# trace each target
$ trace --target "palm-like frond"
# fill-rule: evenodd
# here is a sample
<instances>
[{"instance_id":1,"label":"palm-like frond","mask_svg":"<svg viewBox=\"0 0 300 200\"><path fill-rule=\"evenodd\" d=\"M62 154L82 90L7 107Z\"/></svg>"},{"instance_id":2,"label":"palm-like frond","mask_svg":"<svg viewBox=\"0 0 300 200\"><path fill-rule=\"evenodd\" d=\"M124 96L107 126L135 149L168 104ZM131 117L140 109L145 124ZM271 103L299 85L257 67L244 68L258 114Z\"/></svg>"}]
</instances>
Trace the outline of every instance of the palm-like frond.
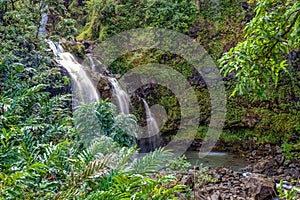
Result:
<instances>
[{"instance_id":1,"label":"palm-like frond","mask_svg":"<svg viewBox=\"0 0 300 200\"><path fill-rule=\"evenodd\" d=\"M169 151L167 151L162 148L159 148L154 151L149 153L145 156L141 158L137 159L134 160L131 166L131 170L130 171L134 173L152 173L160 169L165 163L172 155L173 154Z\"/></svg>"},{"instance_id":2,"label":"palm-like frond","mask_svg":"<svg viewBox=\"0 0 300 200\"><path fill-rule=\"evenodd\" d=\"M110 189L105 191L101 191L95 192L89 195L87 199L95 199L100 200L109 199L116 200L114 199L123 200L133 200L131 199L146 200L150 199L157 200L178 199L174 196L178 192L182 192L185 188L184 186L175 184L176 178L173 176L168 176L160 178L156 180L151 179L151 178L136 174L132 175L118 174L120 175L114 176L114 181Z\"/></svg>"}]
</instances>

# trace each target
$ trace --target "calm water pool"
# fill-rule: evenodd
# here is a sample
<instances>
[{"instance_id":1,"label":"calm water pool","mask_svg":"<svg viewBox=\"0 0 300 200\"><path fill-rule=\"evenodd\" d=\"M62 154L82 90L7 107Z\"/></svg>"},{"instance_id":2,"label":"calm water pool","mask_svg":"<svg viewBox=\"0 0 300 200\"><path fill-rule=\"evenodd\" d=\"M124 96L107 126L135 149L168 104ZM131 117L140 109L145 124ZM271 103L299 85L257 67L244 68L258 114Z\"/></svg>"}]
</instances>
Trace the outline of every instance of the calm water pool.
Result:
<instances>
[{"instance_id":1,"label":"calm water pool","mask_svg":"<svg viewBox=\"0 0 300 200\"><path fill-rule=\"evenodd\" d=\"M239 155L231 153L223 152L211 152L206 156L202 159L201 156L198 151L187 151L185 154L187 158L188 161L194 166L200 165L202 162L203 166L211 167L225 167L229 168L233 170L238 170L247 166L249 163L247 162L243 159L239 157Z\"/></svg>"}]
</instances>

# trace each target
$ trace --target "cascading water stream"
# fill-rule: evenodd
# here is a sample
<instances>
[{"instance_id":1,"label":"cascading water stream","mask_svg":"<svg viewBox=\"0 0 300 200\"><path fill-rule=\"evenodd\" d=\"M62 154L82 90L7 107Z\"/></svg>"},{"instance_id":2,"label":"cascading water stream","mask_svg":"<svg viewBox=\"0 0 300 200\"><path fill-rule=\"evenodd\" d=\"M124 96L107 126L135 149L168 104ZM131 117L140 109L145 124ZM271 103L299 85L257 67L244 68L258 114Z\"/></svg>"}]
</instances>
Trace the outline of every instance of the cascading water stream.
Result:
<instances>
[{"instance_id":1,"label":"cascading water stream","mask_svg":"<svg viewBox=\"0 0 300 200\"><path fill-rule=\"evenodd\" d=\"M98 102L100 97L97 89L92 81L85 71L84 66L79 63L72 54L68 52L64 52L63 48L58 44L56 44L48 39L47 42L54 53L56 57L56 61L65 68L68 72L72 80L72 90L73 88L72 97L72 103L76 108L73 113L74 121L76 125L81 127L79 131L81 138L85 145L89 145L94 138L99 136L100 127L98 121L96 114L88 109L80 109L81 107L77 107L81 103L88 104L94 102Z\"/></svg>"},{"instance_id":2,"label":"cascading water stream","mask_svg":"<svg viewBox=\"0 0 300 200\"><path fill-rule=\"evenodd\" d=\"M113 92L113 97L120 113L125 114L129 114L129 111L130 99L128 95L121 87L119 83L116 78L110 78L112 77L108 78L109 81L112 86ZM103 64L98 60L94 58L90 55L88 55L89 64L88 64L93 72L97 72L102 74L105 72L107 72L107 70Z\"/></svg>"},{"instance_id":3,"label":"cascading water stream","mask_svg":"<svg viewBox=\"0 0 300 200\"><path fill-rule=\"evenodd\" d=\"M90 65L89 63L89 65L92 71L97 72L96 66L94 62L94 58L93 60L92 56L87 56L89 60Z\"/></svg>"},{"instance_id":4,"label":"cascading water stream","mask_svg":"<svg viewBox=\"0 0 300 200\"><path fill-rule=\"evenodd\" d=\"M108 72L107 68L97 59L95 59L92 55L88 54L87 53L88 63L87 65L90 66L91 70L94 72L98 73L103 74Z\"/></svg>"},{"instance_id":5,"label":"cascading water stream","mask_svg":"<svg viewBox=\"0 0 300 200\"><path fill-rule=\"evenodd\" d=\"M40 20L39 34L44 37L46 36L46 26L48 19L48 13L47 15L48 10L48 6L47 4L44 8L43 5L44 4L40 3L39 6L42 11L41 22Z\"/></svg>"},{"instance_id":6,"label":"cascading water stream","mask_svg":"<svg viewBox=\"0 0 300 200\"><path fill-rule=\"evenodd\" d=\"M146 116L147 128L143 130L143 138L140 139L139 144L140 149L141 153L146 153L152 151L156 150L155 149L163 144L162 139L159 133L160 129L159 130L159 126L155 118L152 114L148 104L143 98L142 100L145 108L146 114Z\"/></svg>"},{"instance_id":7,"label":"cascading water stream","mask_svg":"<svg viewBox=\"0 0 300 200\"><path fill-rule=\"evenodd\" d=\"M53 42L49 40L47 40L47 42L54 53L57 57L57 62L63 66L69 73L72 79L73 83L72 88L73 86L73 103L75 102L79 103L80 102L86 103L95 102L99 100L99 94L96 87L95 86L92 81L86 73L81 64L77 62L75 58L72 54L68 52L64 52L63 48L59 45L57 45Z\"/></svg>"},{"instance_id":8,"label":"cascading water stream","mask_svg":"<svg viewBox=\"0 0 300 200\"><path fill-rule=\"evenodd\" d=\"M146 112L146 118L148 130L148 133L149 137L150 137L159 133L159 129L158 124L156 120L152 115L151 111L147 102L143 99L141 100L143 101Z\"/></svg>"},{"instance_id":9,"label":"cascading water stream","mask_svg":"<svg viewBox=\"0 0 300 200\"><path fill-rule=\"evenodd\" d=\"M115 95L117 103L119 110L119 112L125 114L129 114L129 109L130 99L128 95L120 86L117 80L118 79L113 78L109 78L109 80L111 84L113 87L114 97Z\"/></svg>"}]
</instances>

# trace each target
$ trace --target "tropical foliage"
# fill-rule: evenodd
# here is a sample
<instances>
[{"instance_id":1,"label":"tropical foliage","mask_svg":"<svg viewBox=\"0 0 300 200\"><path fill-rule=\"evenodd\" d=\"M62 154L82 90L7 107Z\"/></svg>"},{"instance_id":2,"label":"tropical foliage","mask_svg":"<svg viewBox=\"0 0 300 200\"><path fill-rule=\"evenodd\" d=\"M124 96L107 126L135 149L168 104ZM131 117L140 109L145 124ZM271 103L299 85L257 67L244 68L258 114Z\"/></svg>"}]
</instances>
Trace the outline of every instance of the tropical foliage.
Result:
<instances>
[{"instance_id":1,"label":"tropical foliage","mask_svg":"<svg viewBox=\"0 0 300 200\"><path fill-rule=\"evenodd\" d=\"M159 27L173 29L185 33L189 32L189 25L191 25L197 15L197 10L193 2L184 0L180 1L173 0L167 1L156 0L142 1L129 0L125 1L122 0L117 3L111 0L92 0L86 2L85 9L88 14L85 18L86 23L82 31L77 38L78 40L87 39L98 39L102 40L124 31L136 28L153 27Z\"/></svg>"},{"instance_id":2,"label":"tropical foliage","mask_svg":"<svg viewBox=\"0 0 300 200\"><path fill-rule=\"evenodd\" d=\"M136 117L132 115L118 115L115 106L107 101L102 100L98 102L73 108L71 104L71 81L64 69L57 64L45 38L57 41L71 41L66 46L82 40L100 41L126 30L151 26L172 29L187 34L203 44L216 60L227 47L240 42L219 60L222 73L231 80L225 84L237 84L232 94L245 94L253 91L263 97L267 97L267 92L279 85L283 79L292 80L291 87L287 84L283 85L280 92L270 95L270 102L254 101L252 97L242 97L229 102L228 123L237 124L239 137L251 137L259 135L263 141L265 130L273 129L266 134L281 144L283 154L290 159L295 157L293 153L300 150L297 139L290 143L290 138L299 133L299 98L297 78L292 76L299 74L299 70L292 68L290 58L300 49L300 2L296 0L258 0L255 15L245 28L245 34L241 31L247 11L237 11L240 17L235 18L232 13L241 8L239 1L224 0L219 1L161 0L137 1L133 0L34 0L0 0L0 199L176 199L182 197L188 192L188 188L179 184L177 178L173 175L163 176L154 172L163 167L168 170L184 172L190 167L183 156L171 161L172 153L160 148L139 159L135 138L138 134ZM123 56L110 67L112 72L123 74L130 68L151 62L158 62L171 65L194 84L201 108L201 122L206 123L209 119L209 95L205 86L193 82L199 81L191 66L179 56L153 49L133 52ZM159 103L169 108L167 115L176 122L180 120L177 98L168 89L157 86L161 94L150 91L148 98L153 104ZM251 113L247 111L252 108L253 114L261 116L258 134L251 129L241 130L240 119L245 116L250 118ZM203 184L214 180L201 165L197 182ZM280 190L282 198L293 198L295 191L287 192ZM81 47L74 50L84 58L85 52L83 47L86 43L82 42ZM46 24L40 23L47 13L48 19ZM199 132L205 132L207 127L199 127ZM267 108L255 107L268 104ZM43 27L48 33L40 32ZM174 126L170 122L166 128ZM247 105L240 109L242 104ZM288 96L286 92L293 94Z\"/></svg>"},{"instance_id":3,"label":"tropical foliage","mask_svg":"<svg viewBox=\"0 0 300 200\"><path fill-rule=\"evenodd\" d=\"M82 127L87 128L86 124L77 123L72 116L70 89L70 81L63 69L57 66L47 44L39 33L40 23L44 11L48 9L50 19L56 22L55 26L48 25L49 34L54 38L63 28L67 35L75 32L72 21L62 18L68 15L63 1L0 1L0 80L0 199L83 199L96 197L104 200L109 195L122 198L135 195L146 198L163 199L173 198L176 192L184 192L184 186L174 185L175 177L162 177L156 180L150 179L146 173L152 172L169 157L170 153L160 149L141 159L135 157L137 150L127 132L132 131L135 123L133 116L117 116L113 104L103 101L90 105L83 105L74 112L79 116L87 113L81 111L87 108L92 112L97 114L94 122L100 129L94 129L103 134L92 137L87 146L81 139ZM131 182L132 189L128 191L118 190ZM144 188L140 183L147 184Z\"/></svg>"},{"instance_id":4,"label":"tropical foliage","mask_svg":"<svg viewBox=\"0 0 300 200\"><path fill-rule=\"evenodd\" d=\"M300 2L295 0L280 1L278 0L259 0L255 10L256 14L254 18L246 25L245 30L246 33L244 41L239 43L227 53L219 60L221 66L221 70L224 74L224 76L228 76L232 74L236 77L237 81L236 87L232 94L233 95L237 92L240 94L247 93L253 91L265 98L265 90L270 88L272 81L277 87L280 75L284 72L290 74L288 70L288 62L287 58L290 53L297 51L300 47L300 42L299 38L300 32Z\"/></svg>"}]
</instances>

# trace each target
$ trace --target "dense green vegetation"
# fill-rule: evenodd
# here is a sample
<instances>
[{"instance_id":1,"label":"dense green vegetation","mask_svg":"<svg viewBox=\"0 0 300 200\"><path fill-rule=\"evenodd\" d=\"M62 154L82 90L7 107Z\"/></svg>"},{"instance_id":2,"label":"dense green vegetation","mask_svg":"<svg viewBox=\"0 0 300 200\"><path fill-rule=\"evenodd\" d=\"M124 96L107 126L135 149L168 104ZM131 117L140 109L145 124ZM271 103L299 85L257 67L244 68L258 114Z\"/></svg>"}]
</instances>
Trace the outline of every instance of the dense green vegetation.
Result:
<instances>
[{"instance_id":1,"label":"dense green vegetation","mask_svg":"<svg viewBox=\"0 0 300 200\"><path fill-rule=\"evenodd\" d=\"M1 36L0 71L1 82L0 95L0 126L1 130L0 139L0 199L46 199L50 198L59 199L75 198L82 199L106 199L110 197L117 199L134 196L146 199L163 199L172 198L178 192L184 191L185 186L171 184L177 178L170 176L154 180L148 178L144 175L151 171L168 157L169 153L159 149L143 159L133 159L133 155L137 150L132 144L129 138L122 138L117 136L126 136L126 126L119 126L127 118L107 118L114 115L115 109L113 105L104 101L87 107L99 111L99 123L102 127L99 131L115 139L119 144L104 136L90 144L88 148L83 147L79 135L82 127L74 127L74 122L70 108L70 80L54 62L53 55L45 41L38 34L43 9L39 7L38 2L26 1L1 1L0 8L1 12L0 21ZM58 12L57 7L62 9L62 13L67 12L62 3L56 0L42 3L43 8L48 4L51 15L61 19L65 16ZM57 37L55 30L64 22L64 37L69 25L73 24L65 20L55 21L54 26L50 26L50 33L53 37ZM134 118L129 121L135 123ZM123 144L130 147L122 147ZM147 183L147 187L142 186Z\"/></svg>"},{"instance_id":2,"label":"dense green vegetation","mask_svg":"<svg viewBox=\"0 0 300 200\"><path fill-rule=\"evenodd\" d=\"M134 115L117 115L115 106L107 101L101 101L72 110L71 105L71 81L65 72L54 60L54 56L44 39L46 37L56 41L67 40L65 47L83 59L85 55L83 44L70 45L76 41L91 41L97 43L123 31L148 26L172 29L187 34L202 44L215 60L219 60L220 68L223 74L228 94L226 125L221 140L236 143L242 140L253 140L258 143L274 143L282 146L282 152L290 159L299 157L300 109L300 81L299 60L289 59L300 50L300 2L296 0L265 0L249 3L249 7L246 11L237 0L206 1L176 0L152 0L146 1L124 0L115 1L111 0L45 0L41 1L21 0L1 0L0 7L0 199L175 199L181 195L189 195L187 186L177 185L176 177L172 175L150 178L149 174L154 172L156 168L170 158L171 154L160 148L139 160L133 156L139 151L135 145L136 123L144 117L141 102L135 101ZM157 62L171 66L191 81L195 75L193 69L185 60L178 56L158 50L151 49L127 53L114 62L109 68L112 73L122 74L134 67L152 62ZM166 88L158 86L148 93L147 100L152 104L161 104L166 108L169 120L162 130L171 138L169 133L178 127L177 123L180 118L180 109L176 97ZM202 139L206 132L210 117L209 93L204 84L190 81L196 92L201 109L199 130L197 138ZM97 121L90 124L74 123L72 111L86 119L88 111L97 113ZM167 169L185 169L189 167L182 157L168 164ZM48 13L47 35L39 35L40 22L44 13ZM88 146L82 139L83 132L88 132L89 136L98 136Z\"/></svg>"},{"instance_id":3,"label":"dense green vegetation","mask_svg":"<svg viewBox=\"0 0 300 200\"><path fill-rule=\"evenodd\" d=\"M256 16L247 24L245 29L246 33L245 37L245 41L241 42L234 48L233 48L220 60L221 64L221 68L225 76L229 73L235 72L234 76L239 80L237 86L233 92L233 96L237 91L241 94L246 93L252 90L261 95L266 95L264 90L274 86L269 82L274 81L275 87L278 85L280 74L284 72L289 73L287 69L288 64L287 55L293 51L297 51L300 47L299 35L300 31L299 27L300 5L300 1L274 1L269 0L259 2L255 8Z\"/></svg>"},{"instance_id":4,"label":"dense green vegetation","mask_svg":"<svg viewBox=\"0 0 300 200\"><path fill-rule=\"evenodd\" d=\"M83 16L83 20L87 21L81 33L77 37L78 40L97 39L103 40L118 33L135 28L148 27L159 27L173 29L185 33L189 32L189 27L195 19L197 14L197 10L192 1L161 1L157 0L147 1L136 1L132 0L126 1L121 1L117 4L113 1L103 1L93 0L86 3L84 9L89 15Z\"/></svg>"}]
</instances>

